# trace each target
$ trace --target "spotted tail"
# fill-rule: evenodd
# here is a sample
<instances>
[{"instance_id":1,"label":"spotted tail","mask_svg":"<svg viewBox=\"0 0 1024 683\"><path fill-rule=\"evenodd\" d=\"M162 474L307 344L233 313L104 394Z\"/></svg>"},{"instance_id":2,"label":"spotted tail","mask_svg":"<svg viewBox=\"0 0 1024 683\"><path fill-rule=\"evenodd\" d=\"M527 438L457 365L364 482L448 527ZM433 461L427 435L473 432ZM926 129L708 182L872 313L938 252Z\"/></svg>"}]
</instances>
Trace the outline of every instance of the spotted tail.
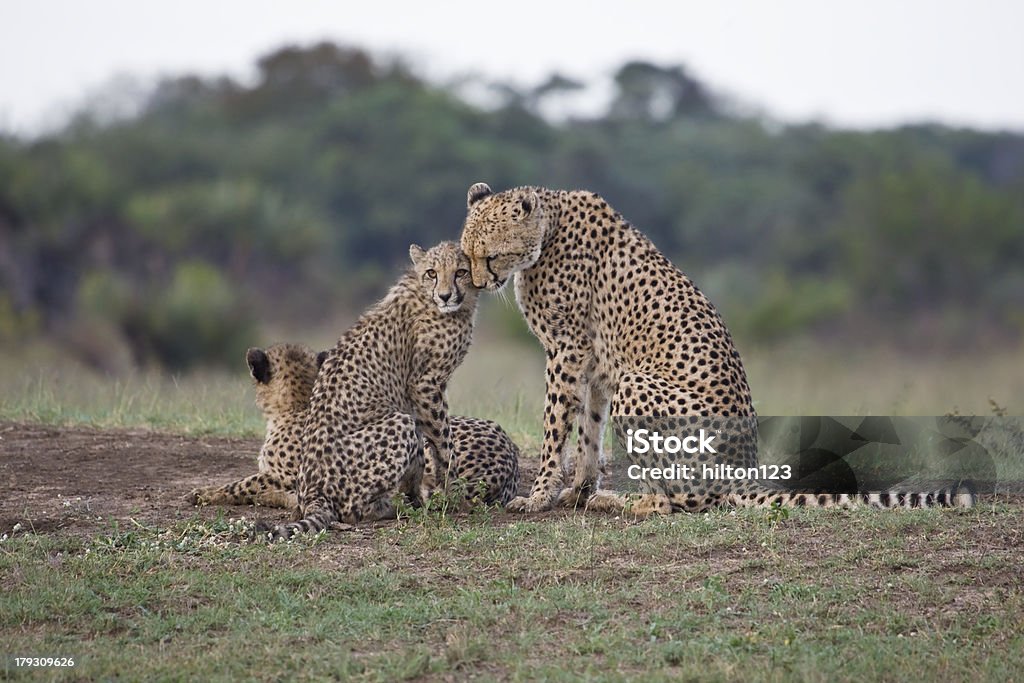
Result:
<instances>
[{"instance_id":1,"label":"spotted tail","mask_svg":"<svg viewBox=\"0 0 1024 683\"><path fill-rule=\"evenodd\" d=\"M257 532L263 534L268 541L273 542L283 539L287 540L300 533L319 532L328 528L333 523L339 520L334 510L329 507L308 512L303 519L293 522L278 525L273 528L257 529Z\"/></svg>"},{"instance_id":2,"label":"spotted tail","mask_svg":"<svg viewBox=\"0 0 1024 683\"><path fill-rule=\"evenodd\" d=\"M871 492L848 494L776 491L763 491L746 494L731 494L728 501L736 507L770 507L776 505L784 507L827 507L850 508L865 506L882 509L948 507L970 508L976 503L976 496L971 485L965 482L953 486L926 492Z\"/></svg>"}]
</instances>

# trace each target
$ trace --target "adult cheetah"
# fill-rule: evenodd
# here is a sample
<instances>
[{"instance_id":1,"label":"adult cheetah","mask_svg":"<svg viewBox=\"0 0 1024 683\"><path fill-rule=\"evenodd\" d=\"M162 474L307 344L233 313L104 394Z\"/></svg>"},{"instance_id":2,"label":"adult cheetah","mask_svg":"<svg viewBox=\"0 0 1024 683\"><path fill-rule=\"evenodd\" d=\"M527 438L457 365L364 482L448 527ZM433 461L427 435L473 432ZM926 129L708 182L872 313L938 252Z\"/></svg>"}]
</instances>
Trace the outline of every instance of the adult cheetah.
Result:
<instances>
[{"instance_id":1,"label":"adult cheetah","mask_svg":"<svg viewBox=\"0 0 1024 683\"><path fill-rule=\"evenodd\" d=\"M336 521L348 523L391 516L391 493L398 490L414 500L420 496L425 444L430 446L439 473L447 470L452 448L446 393L447 382L468 351L475 322L478 291L472 284L465 255L454 242L444 242L426 251L414 244L410 248L411 266L381 301L371 306L328 352L314 385L303 441L298 490L299 521L276 527L269 538L287 538L299 532L320 531Z\"/></svg>"},{"instance_id":2,"label":"adult cheetah","mask_svg":"<svg viewBox=\"0 0 1024 683\"><path fill-rule=\"evenodd\" d=\"M630 511L639 516L677 511L701 511L715 505L852 505L862 502L879 506L942 504L970 506L973 496L956 488L920 494L817 495L775 491L753 481L686 479L645 483L649 492L631 498L598 489L604 464L601 440L608 413L626 419L678 417L707 418L711 426L724 420L749 424L756 416L743 364L725 325L707 297L644 236L595 193L584 191L555 191L539 187L521 187L495 193L485 183L470 186L460 246L470 259L473 284L483 289L498 290L514 275L516 298L528 325L546 351L546 390L543 421L544 433L541 467L529 497L516 498L507 506L513 511L540 511L557 504L587 504L588 509ZM757 465L756 441L750 429L734 429L719 451L719 461L741 468ZM579 436L572 487L561 490L563 457L574 419L578 419Z\"/></svg>"},{"instance_id":3,"label":"adult cheetah","mask_svg":"<svg viewBox=\"0 0 1024 683\"><path fill-rule=\"evenodd\" d=\"M189 496L192 504L211 505L237 505L254 504L294 509L297 505L296 486L303 433L309 413L310 399L317 373L327 354L326 350L317 354L300 344L275 344L266 349L252 348L247 351L246 358L254 384L256 399L266 422L266 436L258 458L258 473L227 485L194 489ZM493 421L452 415L450 419L453 448L450 476L465 483L465 504L506 504L517 494L519 450L505 431ZM435 464L432 453L426 460L421 497L429 494L436 482Z\"/></svg>"}]
</instances>

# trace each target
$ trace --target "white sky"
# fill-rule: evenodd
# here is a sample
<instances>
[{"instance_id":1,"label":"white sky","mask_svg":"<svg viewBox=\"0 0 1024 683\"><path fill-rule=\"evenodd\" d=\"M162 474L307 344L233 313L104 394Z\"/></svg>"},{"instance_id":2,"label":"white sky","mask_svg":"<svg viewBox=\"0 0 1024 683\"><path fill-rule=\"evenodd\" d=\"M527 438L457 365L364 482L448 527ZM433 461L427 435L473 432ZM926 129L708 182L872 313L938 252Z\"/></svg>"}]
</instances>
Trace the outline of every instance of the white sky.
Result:
<instances>
[{"instance_id":1,"label":"white sky","mask_svg":"<svg viewBox=\"0 0 1024 683\"><path fill-rule=\"evenodd\" d=\"M146 77L186 73L251 75L255 57L287 42L307 43L324 39L405 55L419 73L441 80L472 72L532 85L554 70L589 81L605 79L628 57L665 63L682 62L714 88L786 121L817 119L848 126L877 126L924 119L988 128L1024 129L1024 2L1012 0L761 0L633 1L605 2L516 0L512 2L359 0L180 0L157 3L135 0L4 0L0 6L0 129L32 133L56 122L88 92L117 75Z\"/></svg>"}]
</instances>

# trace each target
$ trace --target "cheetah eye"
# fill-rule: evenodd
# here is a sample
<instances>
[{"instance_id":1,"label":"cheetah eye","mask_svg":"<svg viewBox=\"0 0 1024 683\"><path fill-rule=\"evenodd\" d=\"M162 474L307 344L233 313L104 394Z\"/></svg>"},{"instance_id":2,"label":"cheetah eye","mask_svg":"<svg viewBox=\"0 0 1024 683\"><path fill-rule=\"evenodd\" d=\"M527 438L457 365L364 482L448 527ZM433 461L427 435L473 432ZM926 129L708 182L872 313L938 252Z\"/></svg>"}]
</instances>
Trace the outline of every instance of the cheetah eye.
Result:
<instances>
[{"instance_id":1,"label":"cheetah eye","mask_svg":"<svg viewBox=\"0 0 1024 683\"><path fill-rule=\"evenodd\" d=\"M465 269L458 269L455 274L457 278L461 278L465 277L468 273L469 272Z\"/></svg>"},{"instance_id":2,"label":"cheetah eye","mask_svg":"<svg viewBox=\"0 0 1024 683\"><path fill-rule=\"evenodd\" d=\"M428 277L432 279L436 279L437 275L436 271L432 269L428 269L425 274Z\"/></svg>"}]
</instances>

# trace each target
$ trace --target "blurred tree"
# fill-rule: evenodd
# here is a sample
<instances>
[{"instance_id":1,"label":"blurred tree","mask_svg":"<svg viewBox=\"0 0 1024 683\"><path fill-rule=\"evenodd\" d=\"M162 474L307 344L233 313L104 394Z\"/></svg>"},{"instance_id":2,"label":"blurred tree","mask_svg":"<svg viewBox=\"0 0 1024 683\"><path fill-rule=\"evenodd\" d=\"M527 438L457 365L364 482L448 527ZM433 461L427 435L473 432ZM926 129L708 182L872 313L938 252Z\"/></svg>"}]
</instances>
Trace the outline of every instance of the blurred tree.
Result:
<instances>
[{"instance_id":1,"label":"blurred tree","mask_svg":"<svg viewBox=\"0 0 1024 683\"><path fill-rule=\"evenodd\" d=\"M948 160L918 160L906 168L858 176L845 191L838 226L842 241L842 264L848 279L859 288L866 303L900 313L952 306L967 308L978 306L1002 275L1017 269L1024 260L1024 212L1011 198L983 185L975 175L955 169ZM1017 304L1024 308L1024 291L1017 291Z\"/></svg>"},{"instance_id":2,"label":"blurred tree","mask_svg":"<svg viewBox=\"0 0 1024 683\"><path fill-rule=\"evenodd\" d=\"M711 95L703 84L689 75L683 66L662 67L645 61L633 61L625 64L617 71L614 77L617 92L609 110L609 118L633 120L660 121L683 116L706 117L717 117L717 108Z\"/></svg>"},{"instance_id":3,"label":"blurred tree","mask_svg":"<svg viewBox=\"0 0 1024 683\"><path fill-rule=\"evenodd\" d=\"M616 71L608 111L586 119L548 118L549 104L582 92L585 84L556 73L534 85L498 84L501 97L477 106L448 89L420 79L398 59L380 59L360 49L323 43L277 50L260 59L254 84L188 75L158 81L134 107L87 105L63 129L31 141L0 136L0 334L53 333L67 321L88 317L99 348L111 334L126 339L138 359L178 368L232 356L256 323L319 320L377 297L406 259L408 245L457 238L464 215L463 195L469 183L483 179L496 188L530 184L597 190L708 290L740 334L759 339L777 337L844 320L904 321L915 316L949 315L971 332L983 321L1019 338L1024 304L1024 136L922 124L881 131L842 131L815 124L783 126L726 111L709 88L681 66L631 61Z\"/></svg>"},{"instance_id":4,"label":"blurred tree","mask_svg":"<svg viewBox=\"0 0 1024 683\"><path fill-rule=\"evenodd\" d=\"M547 97L583 90L586 86L583 82L555 73L550 76L544 81L532 89L532 96L534 100L541 100Z\"/></svg>"}]
</instances>

